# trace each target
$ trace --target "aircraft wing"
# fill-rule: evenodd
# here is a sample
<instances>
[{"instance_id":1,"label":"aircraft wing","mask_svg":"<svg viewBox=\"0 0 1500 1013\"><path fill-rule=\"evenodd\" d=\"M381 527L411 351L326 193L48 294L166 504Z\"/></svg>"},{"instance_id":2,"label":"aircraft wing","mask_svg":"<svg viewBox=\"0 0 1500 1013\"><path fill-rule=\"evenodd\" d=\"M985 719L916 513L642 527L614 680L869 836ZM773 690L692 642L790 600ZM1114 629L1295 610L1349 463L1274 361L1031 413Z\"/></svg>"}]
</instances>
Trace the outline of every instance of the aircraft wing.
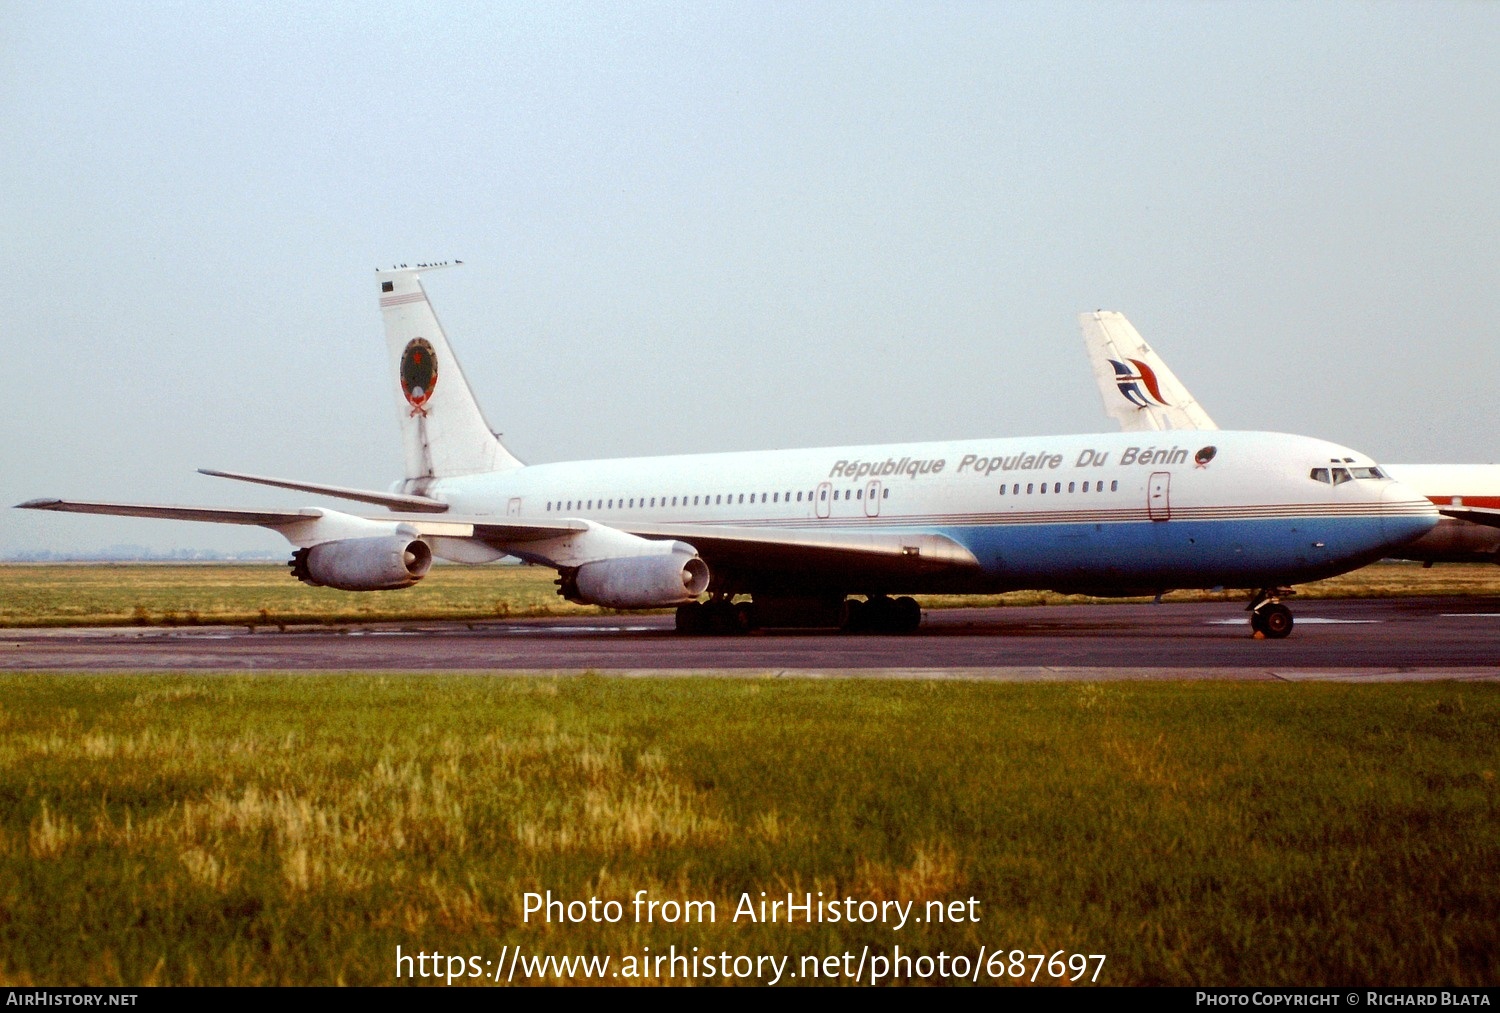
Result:
<instances>
[{"instance_id":1,"label":"aircraft wing","mask_svg":"<svg viewBox=\"0 0 1500 1013\"><path fill-rule=\"evenodd\" d=\"M1125 431L1210 430L1219 428L1167 366L1121 313L1101 310L1080 315L1079 319L1087 353L1106 412Z\"/></svg>"},{"instance_id":2,"label":"aircraft wing","mask_svg":"<svg viewBox=\"0 0 1500 1013\"><path fill-rule=\"evenodd\" d=\"M248 508L217 508L52 499L40 498L17 504L15 508L63 512L253 525L275 528L316 517L322 513L315 509L283 510L268 510Z\"/></svg>"},{"instance_id":3,"label":"aircraft wing","mask_svg":"<svg viewBox=\"0 0 1500 1013\"><path fill-rule=\"evenodd\" d=\"M229 507L207 507L51 499L36 499L17 505L25 509L262 526L280 532L295 544L306 545L331 538L352 537L395 529L413 536L478 541L497 550L567 566L578 550L570 541L612 531L651 541L688 542L710 565L751 570L772 570L787 574L827 572L830 566L869 577L910 575L948 569L979 569L978 560L959 543L941 534L704 525L626 524L615 527L581 519L502 518L491 515L384 514L371 517L349 515L323 508L281 510ZM587 556L599 550L583 550Z\"/></svg>"},{"instance_id":4,"label":"aircraft wing","mask_svg":"<svg viewBox=\"0 0 1500 1013\"><path fill-rule=\"evenodd\" d=\"M710 525L623 525L629 533L649 539L672 538L691 544L710 566L749 570L772 570L790 575L802 572L826 573L833 568L870 577L911 575L951 569L979 569L979 562L969 550L947 536L935 533L865 532L858 531L737 527Z\"/></svg>"},{"instance_id":5,"label":"aircraft wing","mask_svg":"<svg viewBox=\"0 0 1500 1013\"><path fill-rule=\"evenodd\" d=\"M532 519L501 520L491 517L445 517L441 524L472 523L472 537L506 553L566 566L576 543L563 546L562 541L577 533L580 541L610 530L653 542L680 542L692 547L712 569L767 570L790 576L826 574L831 570L867 578L908 576L952 569L979 569L978 560L958 542L941 534L674 524L621 524L617 527L590 521L539 521ZM407 522L423 533L433 523L410 517Z\"/></svg>"},{"instance_id":6,"label":"aircraft wing","mask_svg":"<svg viewBox=\"0 0 1500 1013\"><path fill-rule=\"evenodd\" d=\"M1439 506L1437 511L1442 515L1491 527L1500 527L1500 509L1475 507Z\"/></svg>"}]
</instances>

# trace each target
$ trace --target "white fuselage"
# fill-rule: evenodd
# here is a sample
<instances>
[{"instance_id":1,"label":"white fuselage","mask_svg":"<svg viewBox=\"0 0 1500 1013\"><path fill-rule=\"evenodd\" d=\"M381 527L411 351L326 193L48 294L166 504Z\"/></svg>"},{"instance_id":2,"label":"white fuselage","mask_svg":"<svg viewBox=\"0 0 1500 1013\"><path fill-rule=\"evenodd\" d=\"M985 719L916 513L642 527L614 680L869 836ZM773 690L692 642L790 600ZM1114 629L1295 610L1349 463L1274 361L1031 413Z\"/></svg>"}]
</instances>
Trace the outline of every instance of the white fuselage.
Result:
<instances>
[{"instance_id":1,"label":"white fuselage","mask_svg":"<svg viewBox=\"0 0 1500 1013\"><path fill-rule=\"evenodd\" d=\"M535 465L504 472L442 479L425 488L459 515L552 519L576 518L657 535L701 526L843 532L924 532L944 535L966 548L978 563L977 573L939 574L902 588L843 586L859 577L834 571L816 576L820 584L853 592L1045 587L1125 594L1176 587L1264 585L1314 579L1364 563L1429 530L1437 516L1426 500L1392 480L1369 478L1335 486L1310 479L1311 470L1335 461L1374 466L1366 456L1325 441L1283 434L1218 432L1103 434L622 459ZM747 589L776 578L753 564L739 566Z\"/></svg>"}]
</instances>

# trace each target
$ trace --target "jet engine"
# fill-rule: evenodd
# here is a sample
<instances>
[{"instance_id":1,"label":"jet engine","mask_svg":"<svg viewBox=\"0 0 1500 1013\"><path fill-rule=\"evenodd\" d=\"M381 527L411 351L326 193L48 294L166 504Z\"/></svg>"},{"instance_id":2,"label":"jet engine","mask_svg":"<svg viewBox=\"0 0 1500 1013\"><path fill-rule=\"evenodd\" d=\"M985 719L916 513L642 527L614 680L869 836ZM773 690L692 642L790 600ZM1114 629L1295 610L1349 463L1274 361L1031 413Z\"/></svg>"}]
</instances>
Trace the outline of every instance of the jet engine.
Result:
<instances>
[{"instance_id":1,"label":"jet engine","mask_svg":"<svg viewBox=\"0 0 1500 1013\"><path fill-rule=\"evenodd\" d=\"M421 539L398 535L328 541L297 550L290 561L291 574L299 580L313 586L325 586L350 591L365 591L399 589L411 586L427 574L433 559L431 548Z\"/></svg>"},{"instance_id":2,"label":"jet engine","mask_svg":"<svg viewBox=\"0 0 1500 1013\"><path fill-rule=\"evenodd\" d=\"M710 574L706 563L696 555L676 552L668 554L620 557L593 561L576 568L562 571L558 581L560 594L571 601L620 609L639 609L675 606L693 601L708 588Z\"/></svg>"}]
</instances>

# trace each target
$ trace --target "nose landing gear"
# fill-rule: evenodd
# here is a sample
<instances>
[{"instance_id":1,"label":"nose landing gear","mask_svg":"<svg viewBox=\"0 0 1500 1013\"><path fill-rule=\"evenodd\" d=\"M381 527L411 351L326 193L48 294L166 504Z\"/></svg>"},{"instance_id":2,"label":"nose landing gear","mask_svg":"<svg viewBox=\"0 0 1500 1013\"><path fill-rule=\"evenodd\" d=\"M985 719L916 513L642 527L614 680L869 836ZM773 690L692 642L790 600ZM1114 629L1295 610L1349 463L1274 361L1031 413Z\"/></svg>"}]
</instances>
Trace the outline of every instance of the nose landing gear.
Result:
<instances>
[{"instance_id":1,"label":"nose landing gear","mask_svg":"<svg viewBox=\"0 0 1500 1013\"><path fill-rule=\"evenodd\" d=\"M1293 617L1290 609L1280 602L1280 597L1289 597L1296 593L1290 588L1265 588L1256 593L1247 609L1250 613L1250 624L1257 638L1280 639L1287 637L1293 629Z\"/></svg>"}]
</instances>

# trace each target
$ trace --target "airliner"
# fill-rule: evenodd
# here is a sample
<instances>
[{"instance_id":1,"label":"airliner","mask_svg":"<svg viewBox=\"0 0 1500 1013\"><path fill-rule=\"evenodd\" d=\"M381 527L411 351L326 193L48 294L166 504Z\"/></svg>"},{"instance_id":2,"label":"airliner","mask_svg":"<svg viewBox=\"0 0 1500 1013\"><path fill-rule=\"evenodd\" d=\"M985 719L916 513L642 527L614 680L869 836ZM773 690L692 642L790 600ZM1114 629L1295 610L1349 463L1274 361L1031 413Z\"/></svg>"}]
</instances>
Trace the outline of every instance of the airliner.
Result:
<instances>
[{"instance_id":1,"label":"airliner","mask_svg":"<svg viewBox=\"0 0 1500 1013\"><path fill-rule=\"evenodd\" d=\"M1128 433L1218 429L1217 425L1162 359L1120 312L1098 310L1078 317L1096 383L1107 413ZM1425 495L1444 516L1430 532L1388 553L1391 558L1418 560L1429 566L1436 562L1500 562L1500 464L1389 464L1382 471ZM1330 460L1329 468L1320 472L1322 481L1340 484L1351 480L1347 462Z\"/></svg>"},{"instance_id":2,"label":"airliner","mask_svg":"<svg viewBox=\"0 0 1500 1013\"><path fill-rule=\"evenodd\" d=\"M507 450L484 416L423 288L420 275L445 264L401 265L375 273L398 406L405 472L386 492L222 471L205 473L383 507L375 516L320 507L280 510L40 499L18 505L32 509L257 525L279 532L294 546L291 575L308 584L359 592L408 588L428 574L434 558L478 564L510 556L556 569L559 594L571 601L625 610L676 607L676 629L686 633L733 633L761 627L836 627L848 631L911 632L921 623L921 609L911 595L1044 589L1112 596L1160 594L1172 589L1229 587L1251 589L1251 625L1262 637L1283 638L1293 627L1285 585L1331 576L1376 560L1435 525L1435 508L1356 451L1314 438L1262 432L1117 433L708 454L524 465ZM1332 460L1343 462L1353 479L1337 486L1319 479Z\"/></svg>"}]
</instances>

